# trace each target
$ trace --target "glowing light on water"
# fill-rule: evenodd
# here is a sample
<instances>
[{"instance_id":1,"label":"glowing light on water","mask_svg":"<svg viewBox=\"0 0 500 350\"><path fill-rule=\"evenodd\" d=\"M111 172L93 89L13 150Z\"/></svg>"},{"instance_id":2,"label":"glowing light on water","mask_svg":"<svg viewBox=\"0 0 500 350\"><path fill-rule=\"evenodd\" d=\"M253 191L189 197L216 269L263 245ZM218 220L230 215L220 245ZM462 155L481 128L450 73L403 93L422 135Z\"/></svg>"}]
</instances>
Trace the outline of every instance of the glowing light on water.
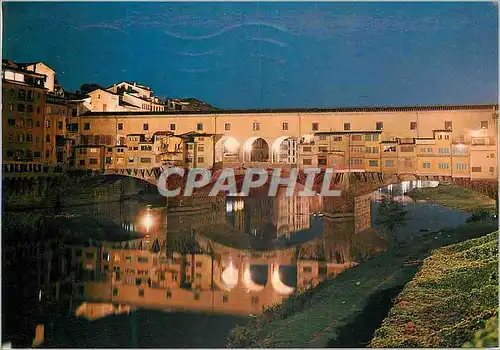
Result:
<instances>
[{"instance_id":1,"label":"glowing light on water","mask_svg":"<svg viewBox=\"0 0 500 350\"><path fill-rule=\"evenodd\" d=\"M264 288L264 286L258 284L253 281L251 276L250 263L245 266L243 277L243 282L247 291L258 292L258 291L262 291Z\"/></svg>"},{"instance_id":2,"label":"glowing light on water","mask_svg":"<svg viewBox=\"0 0 500 350\"><path fill-rule=\"evenodd\" d=\"M279 270L279 266L271 265L272 270L273 269L271 282L274 289L280 294L284 295L288 295L292 293L293 292L295 288L288 286L281 281L280 276Z\"/></svg>"},{"instance_id":3,"label":"glowing light on water","mask_svg":"<svg viewBox=\"0 0 500 350\"><path fill-rule=\"evenodd\" d=\"M227 213L231 213L233 210L233 202L229 201L227 202L226 203L226 211Z\"/></svg>"},{"instance_id":4,"label":"glowing light on water","mask_svg":"<svg viewBox=\"0 0 500 350\"><path fill-rule=\"evenodd\" d=\"M243 209L244 207L244 201L239 199L235 199L237 200L227 201L226 204L226 212L229 213L239 211Z\"/></svg>"},{"instance_id":5,"label":"glowing light on water","mask_svg":"<svg viewBox=\"0 0 500 350\"><path fill-rule=\"evenodd\" d=\"M150 214L149 213L144 217L143 222L143 223L146 228L146 230L148 233L150 229L153 224L153 220Z\"/></svg>"},{"instance_id":6,"label":"glowing light on water","mask_svg":"<svg viewBox=\"0 0 500 350\"><path fill-rule=\"evenodd\" d=\"M235 267L231 260L228 267L224 269L224 270L221 277L225 287L229 289L233 289L237 284L238 280L238 271Z\"/></svg>"}]
</instances>

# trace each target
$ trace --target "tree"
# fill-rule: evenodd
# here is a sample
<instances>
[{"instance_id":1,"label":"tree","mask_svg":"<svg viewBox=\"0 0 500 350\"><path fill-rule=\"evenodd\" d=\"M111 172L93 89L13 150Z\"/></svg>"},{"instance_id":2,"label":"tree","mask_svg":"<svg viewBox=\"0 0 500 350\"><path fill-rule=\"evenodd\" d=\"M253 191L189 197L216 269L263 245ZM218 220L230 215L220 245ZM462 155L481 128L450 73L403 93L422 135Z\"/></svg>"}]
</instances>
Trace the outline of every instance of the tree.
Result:
<instances>
[{"instance_id":1,"label":"tree","mask_svg":"<svg viewBox=\"0 0 500 350\"><path fill-rule=\"evenodd\" d=\"M384 196L379 206L376 220L376 224L379 225L384 226L389 232L391 240L397 240L395 233L396 229L405 225L407 220L409 220L408 211L404 209L402 205L395 201Z\"/></svg>"}]
</instances>

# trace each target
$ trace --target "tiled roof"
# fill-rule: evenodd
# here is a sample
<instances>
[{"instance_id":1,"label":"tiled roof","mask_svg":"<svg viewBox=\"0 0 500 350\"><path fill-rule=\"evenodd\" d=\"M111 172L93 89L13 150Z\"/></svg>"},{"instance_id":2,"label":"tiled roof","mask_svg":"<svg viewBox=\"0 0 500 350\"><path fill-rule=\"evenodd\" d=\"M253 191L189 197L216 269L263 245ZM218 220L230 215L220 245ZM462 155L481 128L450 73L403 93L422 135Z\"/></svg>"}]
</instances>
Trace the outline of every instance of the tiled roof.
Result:
<instances>
[{"instance_id":1,"label":"tiled roof","mask_svg":"<svg viewBox=\"0 0 500 350\"><path fill-rule=\"evenodd\" d=\"M250 109L244 110L218 109L203 111L183 111L143 112L90 112L85 115L171 115L194 114L198 115L203 114L245 114L252 113L256 114L265 113L331 113L354 112L392 112L415 111L442 111L465 110L497 110L499 105L491 104L476 104L472 105L444 105L422 106L413 106L393 107L389 106L373 107L353 107L331 108L301 108L267 109Z\"/></svg>"}]
</instances>

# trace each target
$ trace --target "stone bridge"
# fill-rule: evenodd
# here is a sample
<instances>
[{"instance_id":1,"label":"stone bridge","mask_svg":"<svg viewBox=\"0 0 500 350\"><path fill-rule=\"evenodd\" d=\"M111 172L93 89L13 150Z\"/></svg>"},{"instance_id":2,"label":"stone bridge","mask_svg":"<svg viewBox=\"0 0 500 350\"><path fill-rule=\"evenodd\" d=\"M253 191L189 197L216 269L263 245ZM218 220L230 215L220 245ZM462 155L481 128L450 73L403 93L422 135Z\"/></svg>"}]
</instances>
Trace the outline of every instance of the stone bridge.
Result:
<instances>
[{"instance_id":1,"label":"stone bridge","mask_svg":"<svg viewBox=\"0 0 500 350\"><path fill-rule=\"evenodd\" d=\"M498 201L498 181L494 180L472 180L469 178L458 178L447 176L433 176L414 174L410 173L404 174L357 171L355 170L351 171L340 170L342 171L335 171L332 177L329 189L349 190L354 195L358 196L367 194L373 191L390 184L396 184L406 180L408 181L417 180L432 180L444 183L449 183L474 190ZM108 169L101 173L103 175L120 175L133 177L157 186L162 170L161 168L153 168L151 169ZM175 175L170 176L167 185L170 190L179 187L183 187L187 178L187 170L182 178ZM313 186L313 190L318 191L321 189L325 176L325 170L315 176ZM235 169L236 184L239 191L241 188L244 176L244 169ZM302 170L298 170L297 183L303 186L306 182L307 173ZM222 170L216 170L212 172L210 183L205 189L215 182L222 172ZM289 177L290 169L282 169L281 176L283 178ZM273 168L268 169L268 184L273 177Z\"/></svg>"}]
</instances>

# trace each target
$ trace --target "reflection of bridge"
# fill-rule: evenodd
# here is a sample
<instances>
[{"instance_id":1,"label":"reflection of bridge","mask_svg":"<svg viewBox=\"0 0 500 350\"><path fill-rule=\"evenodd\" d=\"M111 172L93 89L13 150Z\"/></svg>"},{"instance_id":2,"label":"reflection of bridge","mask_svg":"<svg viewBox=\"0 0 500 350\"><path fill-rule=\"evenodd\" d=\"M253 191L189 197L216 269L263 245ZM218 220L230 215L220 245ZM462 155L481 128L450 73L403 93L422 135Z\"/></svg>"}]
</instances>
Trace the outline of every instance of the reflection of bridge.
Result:
<instances>
[{"instance_id":1,"label":"reflection of bridge","mask_svg":"<svg viewBox=\"0 0 500 350\"><path fill-rule=\"evenodd\" d=\"M306 286L301 283L313 283L325 277L329 273L338 273L352 264L331 264L314 261L300 261L295 264L289 259L283 260L284 256L277 260L270 258L257 258L241 255L236 259L228 256L213 259L205 255L188 255L188 265L185 272L191 274L192 285L191 289L182 288L180 279L176 273L181 274L182 266L169 265L163 266L153 264L141 282L137 282L139 276L127 281L125 266L132 266L139 269L141 264L131 264L114 267L115 272L111 278L87 282L83 285L85 290L81 296L84 300L104 301L165 309L189 309L199 311L210 311L237 314L260 314L265 307L279 302L293 292L297 286L288 286L282 279L284 265L290 267L296 264L298 288L302 289ZM267 271L265 280L254 281L253 271L257 266ZM120 251L106 250L111 256L124 253L132 256L132 262L137 258L137 251ZM142 259L146 256L145 252L139 252ZM150 285L144 281L147 277L151 281ZM117 269L122 275L117 279ZM279 264L280 260L288 264ZM171 276L171 271L175 271L174 276Z\"/></svg>"},{"instance_id":2,"label":"reflection of bridge","mask_svg":"<svg viewBox=\"0 0 500 350\"><path fill-rule=\"evenodd\" d=\"M148 237L131 241L99 244L95 246L79 246L69 245L52 248L44 254L47 260L41 264L41 271L48 269L57 273L43 274L46 285L42 288L44 295L60 298L68 297L75 300L100 301L165 309L182 309L239 314L259 314L265 306L280 302L295 290L302 290L321 281L326 276L338 273L353 265L353 256L360 254L359 243L368 237L358 233L356 214L364 214L364 207L354 204L354 212L343 216L329 215L322 218L326 222L323 235L313 238L305 244L268 251L251 251L229 247L197 234L191 235L196 244L188 242L186 246L180 246L172 253L172 239L176 240L176 234L171 235L166 227L167 236ZM191 236L181 232L179 238ZM381 247L372 247L377 251L385 248Z\"/></svg>"}]
</instances>

